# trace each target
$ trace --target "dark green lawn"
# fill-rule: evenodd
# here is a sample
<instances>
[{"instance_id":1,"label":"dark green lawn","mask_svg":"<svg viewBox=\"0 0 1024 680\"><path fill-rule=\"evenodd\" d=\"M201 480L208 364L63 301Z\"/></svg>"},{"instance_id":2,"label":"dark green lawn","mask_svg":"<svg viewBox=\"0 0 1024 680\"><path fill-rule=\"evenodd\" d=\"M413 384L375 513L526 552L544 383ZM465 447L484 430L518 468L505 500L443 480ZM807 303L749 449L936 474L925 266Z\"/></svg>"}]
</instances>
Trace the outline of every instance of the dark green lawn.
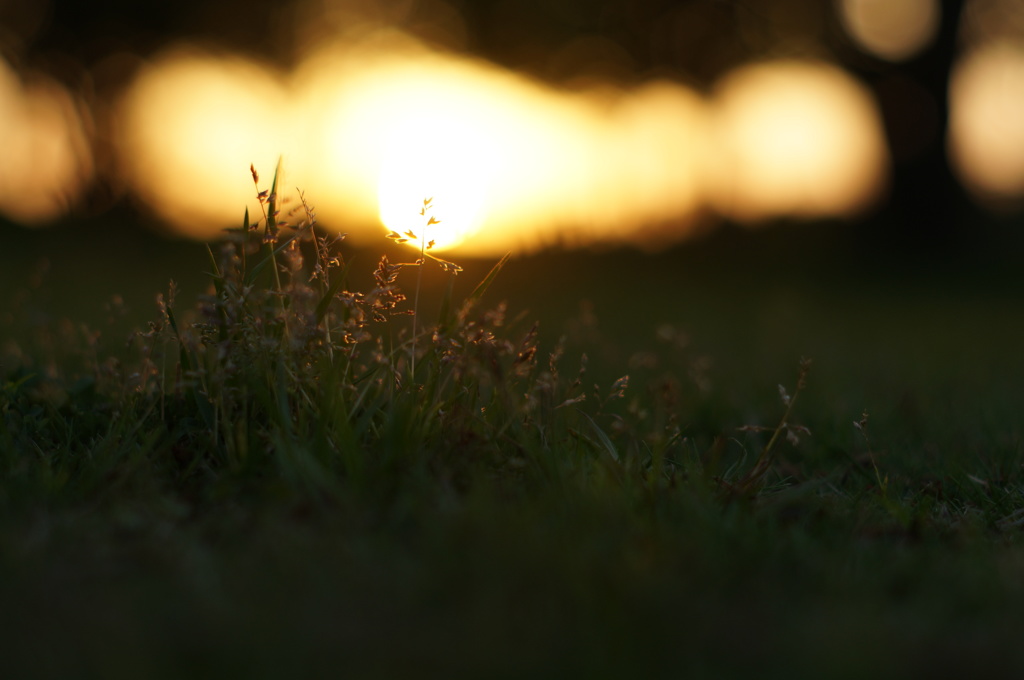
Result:
<instances>
[{"instance_id":1,"label":"dark green lawn","mask_svg":"<svg viewBox=\"0 0 1024 680\"><path fill-rule=\"evenodd\" d=\"M70 479L39 463L16 464L23 451L4 453L6 480L0 480L0 655L8 677L609 677L1007 677L1024 672L1024 481L1021 414L1024 402L1024 283L1013 255L979 252L872 259L846 226L830 237L791 226L777 235L728 233L654 257L630 252L551 254L512 260L486 295L491 304L507 299L513 329L540 322L542 355L566 335L565 371L574 371L582 351L589 356L588 380L606 386L626 372L632 377L623 412L650 423L661 390L671 389L685 446L660 483L650 485L600 464L569 472L528 465L523 478L481 475L466 486L441 474L415 477L393 488L338 486L335 493L311 495L273 476L237 483L229 477L190 487L145 456L81 462ZM156 316L154 295L175 277L186 299L203 289L204 250L132 232L29 234L5 229L0 282L18 310L0 324L28 352L24 338L66 316L102 329L108 350L121 352L128 329ZM783 413L778 383L792 393L801 356L815 362L793 417L813 434L780 445L768 487L752 500L731 498L723 485L751 466L769 434L738 431L744 425L774 427ZM493 262L467 262L456 295L467 295ZM427 315L435 313L443 284L441 275L426 275ZM103 306L115 292L122 294L129 313L111 323ZM356 268L372 269L380 250L354 252ZM50 272L35 286L33 263L47 256ZM866 434L853 426L868 411Z\"/></svg>"}]
</instances>

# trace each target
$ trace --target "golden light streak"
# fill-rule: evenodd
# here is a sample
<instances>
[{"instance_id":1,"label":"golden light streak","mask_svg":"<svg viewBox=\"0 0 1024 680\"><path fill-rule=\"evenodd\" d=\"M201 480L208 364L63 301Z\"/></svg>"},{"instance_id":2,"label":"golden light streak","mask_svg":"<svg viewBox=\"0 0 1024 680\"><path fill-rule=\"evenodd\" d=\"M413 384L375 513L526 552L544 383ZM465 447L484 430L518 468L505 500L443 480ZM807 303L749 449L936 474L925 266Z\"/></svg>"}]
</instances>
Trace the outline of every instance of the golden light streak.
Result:
<instances>
[{"instance_id":1,"label":"golden light streak","mask_svg":"<svg viewBox=\"0 0 1024 680\"><path fill-rule=\"evenodd\" d=\"M1024 45L1005 42L995 42L976 50L961 60L952 73L950 85L950 115L947 145L955 169L966 186L984 201L994 206L1008 206L1024 199Z\"/></svg>"},{"instance_id":2,"label":"golden light streak","mask_svg":"<svg viewBox=\"0 0 1024 680\"><path fill-rule=\"evenodd\" d=\"M30 224L52 220L66 213L83 192L93 175L94 169L86 126L81 116L80 108L66 90L54 82L38 77L26 84L4 62L0 60L0 147L3 151L3 161L0 165L0 212L21 223Z\"/></svg>"},{"instance_id":3,"label":"golden light streak","mask_svg":"<svg viewBox=\"0 0 1024 680\"><path fill-rule=\"evenodd\" d=\"M888 164L879 113L865 89L840 70L822 63L782 61L743 67L722 81L716 95L716 124L720 153L716 170L715 205L721 212L743 221L755 221L778 215L813 217L851 213L870 203L884 186Z\"/></svg>"},{"instance_id":4,"label":"golden light streak","mask_svg":"<svg viewBox=\"0 0 1024 680\"><path fill-rule=\"evenodd\" d=\"M420 232L422 200L431 198L437 220L425 238L462 253L485 254L533 250L550 244L634 243L648 248L683 238L713 202L740 218L786 213L819 215L852 210L869 196L862 174L882 175L876 122L859 91L834 69L807 67L805 86L837 101L830 107L810 95L811 106L783 110L783 119L758 128L765 137L748 139L733 126L714 123L717 117L738 121L733 94L711 101L678 84L662 80L634 90L562 91L485 62L434 50L394 31L383 31L314 49L293 73L277 75L250 62L189 52L174 53L153 64L139 79L121 110L127 137L122 154L137 191L165 217L190 234L211 236L220 228L237 225L244 204L254 209L253 191L246 170L251 161L268 177L282 153L289 176L284 188L301 187L316 205L321 224L349 232L355 242L372 243L391 230ZM716 160L726 154L743 159L743 145L761 145L812 128L816 130L803 151L798 138L757 162L760 169L751 175L750 163L724 166ZM721 202L722 172L746 172L738 188L753 197L752 181L767 174L774 203L747 197L741 202ZM828 139L829 135L853 139L852 145ZM740 77L726 91L739 89ZM825 163L820 153L836 155Z\"/></svg>"},{"instance_id":5,"label":"golden light streak","mask_svg":"<svg viewBox=\"0 0 1024 680\"><path fill-rule=\"evenodd\" d=\"M637 92L608 95L566 94L483 62L430 52L406 39L381 47L330 48L313 57L300 74L301 91L315 94L305 109L318 111L315 128L333 151L309 162L321 190L321 214L342 218L343 208L352 214L356 194L346 190L343 202L332 199L343 184L378 197L379 214L386 227L401 232L416 225L422 199L434 197L434 214L442 221L430 235L440 247L460 243L460 252L500 253L510 249L535 249L543 244L627 240L635 229L664 219L686 219L700 209L699 168L704 161L705 105L695 94L678 85L659 83ZM358 73L351 73L352 63L361 64Z\"/></svg>"},{"instance_id":6,"label":"golden light streak","mask_svg":"<svg viewBox=\"0 0 1024 680\"><path fill-rule=\"evenodd\" d=\"M941 20L941 7L937 0L839 0L840 16L849 35L862 49L879 57L892 61L900 61L912 57L930 44L934 38Z\"/></svg>"}]
</instances>

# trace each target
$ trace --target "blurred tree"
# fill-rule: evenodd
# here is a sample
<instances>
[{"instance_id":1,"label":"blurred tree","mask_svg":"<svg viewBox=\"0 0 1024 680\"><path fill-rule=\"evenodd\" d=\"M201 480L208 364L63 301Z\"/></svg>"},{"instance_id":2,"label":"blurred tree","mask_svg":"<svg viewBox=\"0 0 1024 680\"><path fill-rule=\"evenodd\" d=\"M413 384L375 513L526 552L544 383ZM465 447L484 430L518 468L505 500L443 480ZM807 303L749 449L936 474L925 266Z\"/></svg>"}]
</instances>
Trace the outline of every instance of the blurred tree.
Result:
<instances>
[{"instance_id":1,"label":"blurred tree","mask_svg":"<svg viewBox=\"0 0 1024 680\"><path fill-rule=\"evenodd\" d=\"M940 27L932 44L905 62L893 63L859 52L849 41L837 40L838 54L844 65L871 88L881 109L893 160L891 185L884 217L865 228L861 233L872 248L883 242L889 252L926 252L962 250L972 242L972 220L965 219L965 213L976 212L950 169L945 150L945 132L948 120L947 104L949 75L957 55L959 24L964 0L943 0Z\"/></svg>"}]
</instances>

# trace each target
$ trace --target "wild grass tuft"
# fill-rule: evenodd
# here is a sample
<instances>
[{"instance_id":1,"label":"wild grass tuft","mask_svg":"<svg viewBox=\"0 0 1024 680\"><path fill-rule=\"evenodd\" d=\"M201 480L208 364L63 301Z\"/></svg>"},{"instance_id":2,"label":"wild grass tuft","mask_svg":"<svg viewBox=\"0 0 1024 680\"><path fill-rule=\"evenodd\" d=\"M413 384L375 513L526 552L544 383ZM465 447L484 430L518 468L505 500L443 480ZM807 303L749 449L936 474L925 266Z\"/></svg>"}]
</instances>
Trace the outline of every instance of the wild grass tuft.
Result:
<instances>
[{"instance_id":1,"label":"wild grass tuft","mask_svg":"<svg viewBox=\"0 0 1024 680\"><path fill-rule=\"evenodd\" d=\"M926 506L951 522L967 508L981 508L992 527L1016 525L1015 491L970 474L945 486L941 498L918 502L937 488L888 469L867 438L867 411L853 424L867 450L863 455L845 449L839 466L811 438L812 427L796 422L808 388L810 360L802 360L792 392L780 385L781 413L775 426L730 422L724 411L713 411L707 359L699 356L668 372L651 373L655 355L638 352L617 379L592 379L587 352L603 352L593 316L588 309L553 342L523 316L510 316L504 301L488 302L487 293L510 259L506 255L459 301L455 293L462 266L434 255L428 230L438 222L430 197L421 204L422 229L386 237L415 249L417 259L397 263L382 255L372 270L372 283L360 291L350 284L353 262L345 257L345 234L331 234L318 227L315 207L300 190L286 197L279 169L267 189L250 167L261 214L249 216L208 249L208 290L191 304L183 304L174 282L158 299L158 317L132 337L127 356L102 357L95 331L68 323L46 330L37 355L9 343L0 359L4 382L0 391L0 462L8 478L59 496L68 487L87 495L115 477L123 484L158 485L201 499L243 487L320 500L365 495L397 499L405 491L462 494L482 485L505 489L567 489L587 493L618 493L647 502L686 491L724 505L763 506L782 494L821 493L869 498L882 519L906 526ZM423 267L436 265L450 277L436 316L424 319L420 298ZM669 357L686 356L688 338L667 325L656 332Z\"/></svg>"},{"instance_id":2,"label":"wild grass tuft","mask_svg":"<svg viewBox=\"0 0 1024 680\"><path fill-rule=\"evenodd\" d=\"M65 437L65 448L26 431L24 399L38 400L50 383L26 366L8 374L2 407L7 420L0 436L28 438L35 443L7 441L11 467L24 466L26 456L51 460L58 481L89 467L77 453L79 446L92 458L112 447L111 458L129 459L169 476L169 484L207 494L233 483L265 484L321 499L367 492L395 494L407 484L431 483L458 492L478 483L595 483L604 480L662 483L676 473L669 462L689 455L679 437L653 455L646 439L665 439L626 425L629 378L625 375L606 388L585 385L586 355L578 357L579 372L563 369L564 342L548 356L541 356L539 328L508 317L504 302L486 306L486 293L510 257L501 258L461 302L454 300L455 278L463 268L434 254L426 231L437 222L429 197L422 203L423 233L389 234L389 239L417 243L420 257L410 262L392 262L386 254L377 261L369 290L354 290L348 283L351 266L343 254L344 235L329 235L318 227L315 209L302 192L294 193L295 207L288 211L277 171L268 190L260 187L257 169L250 168L262 214L254 221L246 211L240 226L226 231L222 241L208 248L209 288L194 305L183 305L174 282L158 298L158 318L132 337L132 357L111 374L97 359L88 382L94 430L84 439L63 430L82 423L72 412L46 412L47 439ZM423 320L419 303L421 269L432 262L452 277L437 317ZM404 273L417 268L412 306L406 296Z\"/></svg>"},{"instance_id":3,"label":"wild grass tuft","mask_svg":"<svg viewBox=\"0 0 1024 680\"><path fill-rule=\"evenodd\" d=\"M780 366L756 352L769 377L713 363L673 325L657 326L654 348L623 357L590 305L552 329L511 311L494 293L514 267L502 257L479 282L431 252L432 200L423 201L422 229L390 236L419 257L383 256L359 271L342 235L323 231L305 194L284 190L279 171L266 189L250 168L260 209L206 250L206 291L193 298L171 283L159 298L155 319L120 346L92 327L46 316L21 293L0 323L5 330L23 316L25 330L0 343L0 600L6 666L17 676L37 675L41 658L56 675L195 676L197 659L218 676L281 676L319 657L334 678L339 658L358 677L403 677L430 667L451 677L526 675L613 677L685 675L687 669L728 678L779 667L792 677L868 674L887 667L894 677L923 667L975 669L979 657L1024 668L1019 652L1024 478L1017 432L986 431L971 420L971 391L958 391L953 426L909 408L887 414L884 404L861 404L860 374L837 381L828 361L799 362L795 383L773 387ZM620 309L634 342L644 343L642 319L664 312L662 292L649 289ZM426 305L421 280L425 268L438 266L450 278L438 305ZM912 435L922 422L943 436ZM124 301L114 298L103 315L116 316Z\"/></svg>"}]
</instances>

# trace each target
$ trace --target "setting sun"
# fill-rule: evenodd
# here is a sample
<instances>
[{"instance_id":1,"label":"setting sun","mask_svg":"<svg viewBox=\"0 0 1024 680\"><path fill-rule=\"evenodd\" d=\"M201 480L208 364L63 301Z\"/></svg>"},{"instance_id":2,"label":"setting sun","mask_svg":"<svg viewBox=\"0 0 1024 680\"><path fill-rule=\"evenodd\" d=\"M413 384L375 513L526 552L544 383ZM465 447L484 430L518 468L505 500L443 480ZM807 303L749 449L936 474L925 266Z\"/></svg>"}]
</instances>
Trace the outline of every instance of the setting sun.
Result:
<instances>
[{"instance_id":1,"label":"setting sun","mask_svg":"<svg viewBox=\"0 0 1024 680\"><path fill-rule=\"evenodd\" d=\"M425 238L434 241L438 250L455 246L480 228L483 217L481 213L489 193L497 159L495 145L490 141L497 138L494 131L488 131L478 118L474 117L472 103L448 91L442 101L420 100L403 119L394 121L381 155L377 194L380 220L387 229L404 233L411 230L423 237L424 222L418 211L424 198L430 197L437 213L444 216L442 221L431 225Z\"/></svg>"}]
</instances>

